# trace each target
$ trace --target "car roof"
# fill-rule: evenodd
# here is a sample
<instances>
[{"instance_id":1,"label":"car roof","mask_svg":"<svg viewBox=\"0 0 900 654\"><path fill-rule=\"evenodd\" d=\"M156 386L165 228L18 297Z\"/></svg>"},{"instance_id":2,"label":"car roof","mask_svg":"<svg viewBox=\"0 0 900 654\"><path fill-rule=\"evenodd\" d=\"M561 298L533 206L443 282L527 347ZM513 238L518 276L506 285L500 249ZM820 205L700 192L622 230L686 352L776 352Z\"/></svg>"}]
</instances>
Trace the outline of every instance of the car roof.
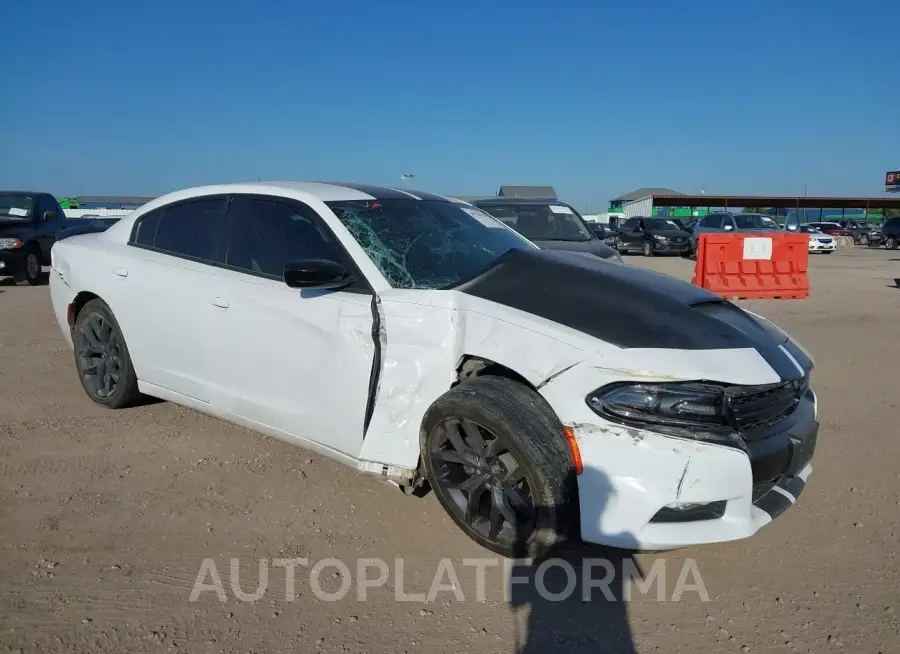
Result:
<instances>
[{"instance_id":1,"label":"car roof","mask_svg":"<svg viewBox=\"0 0 900 654\"><path fill-rule=\"evenodd\" d=\"M315 199L323 202L409 200L421 200L458 203L458 200L431 193L393 187L345 182L289 181L254 181L193 187L183 189L160 196L136 209L105 232L103 237L117 241L124 241L130 233L135 220L148 212L174 203L216 195L242 194L251 195L281 196L304 201Z\"/></svg>"},{"instance_id":2,"label":"car roof","mask_svg":"<svg viewBox=\"0 0 900 654\"><path fill-rule=\"evenodd\" d=\"M34 191L15 189L0 189L0 194L21 195L35 196L36 195L51 195L50 193L43 191Z\"/></svg>"}]
</instances>

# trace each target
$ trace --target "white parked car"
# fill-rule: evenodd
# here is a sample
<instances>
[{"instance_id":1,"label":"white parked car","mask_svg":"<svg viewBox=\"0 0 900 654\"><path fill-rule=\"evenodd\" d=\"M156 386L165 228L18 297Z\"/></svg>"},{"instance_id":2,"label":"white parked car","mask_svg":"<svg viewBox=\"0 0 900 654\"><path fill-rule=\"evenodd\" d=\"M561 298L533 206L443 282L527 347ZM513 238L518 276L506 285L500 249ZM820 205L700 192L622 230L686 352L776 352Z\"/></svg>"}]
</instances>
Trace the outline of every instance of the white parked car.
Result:
<instances>
[{"instance_id":1,"label":"white parked car","mask_svg":"<svg viewBox=\"0 0 900 654\"><path fill-rule=\"evenodd\" d=\"M835 238L822 232L820 229L807 225L801 225L798 230L809 235L809 244L808 251L811 253L819 252L829 254L836 250L836 242Z\"/></svg>"},{"instance_id":2,"label":"white parked car","mask_svg":"<svg viewBox=\"0 0 900 654\"><path fill-rule=\"evenodd\" d=\"M577 522L585 541L639 549L663 549L749 537L791 505L807 482L818 430L816 398L809 385L812 358L774 325L708 292L674 278L576 253L541 250L474 206L428 194L359 184L287 183L232 184L184 190L155 199L101 233L71 236L52 248L51 294L58 325L74 353L78 377L91 400L111 408L125 407L142 393L177 403L304 447L413 490L431 487L458 527L480 544L504 556L544 553Z\"/></svg>"}]
</instances>

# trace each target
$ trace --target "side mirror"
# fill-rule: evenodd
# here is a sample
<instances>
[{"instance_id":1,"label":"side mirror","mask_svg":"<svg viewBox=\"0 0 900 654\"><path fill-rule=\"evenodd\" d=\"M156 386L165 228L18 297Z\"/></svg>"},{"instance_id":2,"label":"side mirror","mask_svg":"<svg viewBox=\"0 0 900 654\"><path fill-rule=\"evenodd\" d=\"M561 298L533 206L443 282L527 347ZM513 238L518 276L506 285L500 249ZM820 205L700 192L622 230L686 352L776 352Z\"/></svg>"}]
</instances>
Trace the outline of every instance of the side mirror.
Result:
<instances>
[{"instance_id":1,"label":"side mirror","mask_svg":"<svg viewBox=\"0 0 900 654\"><path fill-rule=\"evenodd\" d=\"M343 266L332 261L317 259L307 259L286 264L284 269L283 276L285 283L292 288L314 288L326 290L339 290L352 284L355 280L354 276L347 271Z\"/></svg>"},{"instance_id":2,"label":"side mirror","mask_svg":"<svg viewBox=\"0 0 900 654\"><path fill-rule=\"evenodd\" d=\"M58 213L54 210L45 210L42 216L43 221L44 220L52 220L56 218Z\"/></svg>"},{"instance_id":3,"label":"side mirror","mask_svg":"<svg viewBox=\"0 0 900 654\"><path fill-rule=\"evenodd\" d=\"M786 231L798 231L798 225L794 224L790 224L785 226Z\"/></svg>"},{"instance_id":4,"label":"side mirror","mask_svg":"<svg viewBox=\"0 0 900 654\"><path fill-rule=\"evenodd\" d=\"M633 228L633 232L638 233L642 232L643 230L641 226L639 225Z\"/></svg>"},{"instance_id":5,"label":"side mirror","mask_svg":"<svg viewBox=\"0 0 900 654\"><path fill-rule=\"evenodd\" d=\"M725 224L727 225L724 225L724 230L729 231L733 229L733 226L729 224Z\"/></svg>"}]
</instances>

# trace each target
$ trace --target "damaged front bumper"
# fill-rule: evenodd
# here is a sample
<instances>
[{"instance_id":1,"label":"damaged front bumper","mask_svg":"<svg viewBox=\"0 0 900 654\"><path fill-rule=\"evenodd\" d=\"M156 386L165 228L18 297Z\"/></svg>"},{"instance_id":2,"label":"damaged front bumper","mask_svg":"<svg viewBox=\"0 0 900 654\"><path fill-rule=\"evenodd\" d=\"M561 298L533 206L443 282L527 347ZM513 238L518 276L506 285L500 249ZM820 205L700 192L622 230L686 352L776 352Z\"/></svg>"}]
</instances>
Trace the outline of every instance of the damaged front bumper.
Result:
<instances>
[{"instance_id":1,"label":"damaged front bumper","mask_svg":"<svg viewBox=\"0 0 900 654\"><path fill-rule=\"evenodd\" d=\"M794 412L753 440L746 441L743 449L628 427L605 420L592 411L583 400L583 387L576 392L563 375L541 391L574 433L585 469L578 479L582 540L628 549L659 550L740 539L751 536L795 503L809 476L818 433L816 394L806 390Z\"/></svg>"}]
</instances>

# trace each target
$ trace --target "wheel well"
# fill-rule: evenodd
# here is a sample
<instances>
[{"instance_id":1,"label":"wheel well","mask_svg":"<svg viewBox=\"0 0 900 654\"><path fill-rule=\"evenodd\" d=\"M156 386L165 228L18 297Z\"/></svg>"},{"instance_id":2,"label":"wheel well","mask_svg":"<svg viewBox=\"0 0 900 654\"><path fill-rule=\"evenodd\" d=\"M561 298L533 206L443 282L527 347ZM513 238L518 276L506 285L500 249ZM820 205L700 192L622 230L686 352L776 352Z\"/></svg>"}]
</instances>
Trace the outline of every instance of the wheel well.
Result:
<instances>
[{"instance_id":1,"label":"wheel well","mask_svg":"<svg viewBox=\"0 0 900 654\"><path fill-rule=\"evenodd\" d=\"M536 387L520 374L509 368L488 359L474 356L466 355L462 359L457 369L457 379L454 386L467 379L486 375L506 378L520 383L533 390L537 390Z\"/></svg>"},{"instance_id":2,"label":"wheel well","mask_svg":"<svg viewBox=\"0 0 900 654\"><path fill-rule=\"evenodd\" d=\"M74 324L82 308L90 301L100 297L95 294L87 291L79 292L71 303L71 310L69 315L70 327L74 326Z\"/></svg>"}]
</instances>

